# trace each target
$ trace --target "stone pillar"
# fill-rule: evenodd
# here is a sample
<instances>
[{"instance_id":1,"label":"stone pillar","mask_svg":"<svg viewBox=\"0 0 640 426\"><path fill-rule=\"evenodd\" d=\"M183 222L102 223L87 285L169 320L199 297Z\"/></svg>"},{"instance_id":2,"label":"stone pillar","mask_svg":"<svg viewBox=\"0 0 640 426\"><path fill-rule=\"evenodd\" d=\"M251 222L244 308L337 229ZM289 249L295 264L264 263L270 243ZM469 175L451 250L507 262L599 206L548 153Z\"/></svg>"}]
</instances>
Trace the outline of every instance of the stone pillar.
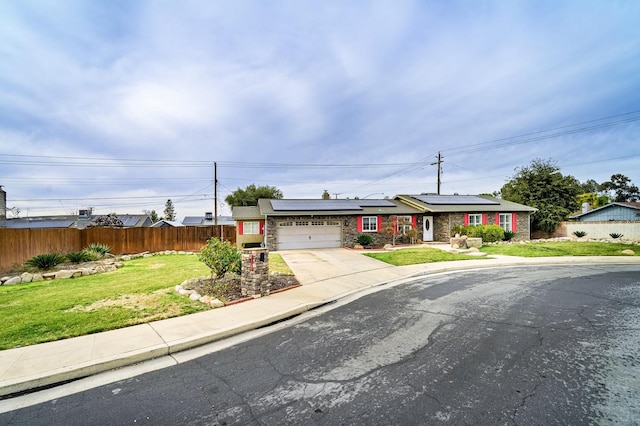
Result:
<instances>
[{"instance_id":1,"label":"stone pillar","mask_svg":"<svg viewBox=\"0 0 640 426\"><path fill-rule=\"evenodd\" d=\"M269 295L270 291L268 255L268 249L264 248L249 248L243 250L242 255L241 291L243 296L249 296L256 297Z\"/></svg>"}]
</instances>

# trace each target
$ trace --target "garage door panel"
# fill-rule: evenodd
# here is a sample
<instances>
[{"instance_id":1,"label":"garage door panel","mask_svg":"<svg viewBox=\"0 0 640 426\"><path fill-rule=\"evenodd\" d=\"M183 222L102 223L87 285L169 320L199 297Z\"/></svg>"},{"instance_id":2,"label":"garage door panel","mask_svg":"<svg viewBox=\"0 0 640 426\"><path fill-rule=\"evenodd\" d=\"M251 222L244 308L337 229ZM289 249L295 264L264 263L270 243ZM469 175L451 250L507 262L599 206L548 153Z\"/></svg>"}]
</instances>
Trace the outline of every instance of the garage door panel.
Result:
<instances>
[{"instance_id":1,"label":"garage door panel","mask_svg":"<svg viewBox=\"0 0 640 426\"><path fill-rule=\"evenodd\" d=\"M277 246L279 250L292 249L317 248L338 248L342 246L341 235L341 227L339 223L335 221L329 222L314 221L312 225L311 222L284 222L285 226L279 223L277 238Z\"/></svg>"}]
</instances>

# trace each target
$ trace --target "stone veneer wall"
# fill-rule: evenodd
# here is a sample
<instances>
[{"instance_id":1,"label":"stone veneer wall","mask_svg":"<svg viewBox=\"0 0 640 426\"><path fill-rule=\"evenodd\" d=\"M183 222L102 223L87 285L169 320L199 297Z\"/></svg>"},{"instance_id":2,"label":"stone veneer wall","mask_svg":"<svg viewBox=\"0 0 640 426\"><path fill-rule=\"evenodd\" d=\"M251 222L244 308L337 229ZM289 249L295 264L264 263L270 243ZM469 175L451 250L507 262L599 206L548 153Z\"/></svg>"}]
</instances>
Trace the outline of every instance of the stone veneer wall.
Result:
<instances>
[{"instance_id":1,"label":"stone veneer wall","mask_svg":"<svg viewBox=\"0 0 640 426\"><path fill-rule=\"evenodd\" d=\"M447 213L443 214L434 215L434 241L448 242L450 237L450 230L457 225L464 225L464 213ZM516 215L516 226L517 231L514 240L528 240L531 238L530 233L530 226L529 213L525 212L518 212ZM495 217L495 212L487 212L487 225L496 224Z\"/></svg>"},{"instance_id":2,"label":"stone veneer wall","mask_svg":"<svg viewBox=\"0 0 640 426\"><path fill-rule=\"evenodd\" d=\"M321 220L334 220L342 222L342 247L354 247L356 238L361 233L357 231L357 216L315 216L314 219ZM276 238L277 228L277 222L282 221L310 220L308 216L292 216L288 217L269 218L266 223L265 236L265 241L266 247L270 250L277 250L277 242ZM373 246L382 246L393 243L393 236L384 232L385 229L392 226L392 217L396 215L382 215L383 219L383 229L378 232L365 233L372 236L373 240ZM417 220L418 238L422 239L422 216L418 215Z\"/></svg>"},{"instance_id":3,"label":"stone veneer wall","mask_svg":"<svg viewBox=\"0 0 640 426\"><path fill-rule=\"evenodd\" d=\"M267 296L270 292L269 271L268 250L264 248L254 248L250 249L244 249L242 253L241 292L243 296Z\"/></svg>"}]
</instances>

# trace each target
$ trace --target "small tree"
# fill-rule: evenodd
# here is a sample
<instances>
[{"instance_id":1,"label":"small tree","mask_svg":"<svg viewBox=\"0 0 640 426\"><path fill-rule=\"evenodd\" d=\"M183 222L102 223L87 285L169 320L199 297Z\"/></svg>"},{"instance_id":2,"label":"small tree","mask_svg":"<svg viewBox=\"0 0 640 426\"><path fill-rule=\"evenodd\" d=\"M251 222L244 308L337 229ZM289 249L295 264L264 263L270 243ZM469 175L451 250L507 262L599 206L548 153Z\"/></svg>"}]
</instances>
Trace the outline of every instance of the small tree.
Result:
<instances>
[{"instance_id":1,"label":"small tree","mask_svg":"<svg viewBox=\"0 0 640 426\"><path fill-rule=\"evenodd\" d=\"M164 219L170 221L174 221L176 217L174 206L171 199L168 199L166 203L165 204L164 215Z\"/></svg>"},{"instance_id":2,"label":"small tree","mask_svg":"<svg viewBox=\"0 0 640 426\"><path fill-rule=\"evenodd\" d=\"M122 221L118 217L115 213L111 213L105 216L100 216L93 221L88 227L123 227L124 225Z\"/></svg>"},{"instance_id":3,"label":"small tree","mask_svg":"<svg viewBox=\"0 0 640 426\"><path fill-rule=\"evenodd\" d=\"M240 272L241 266L241 254L238 249L227 241L223 242L216 238L210 238L205 246L201 248L199 255L199 260L209 267L212 273L212 278L221 278L227 273L236 273Z\"/></svg>"}]
</instances>

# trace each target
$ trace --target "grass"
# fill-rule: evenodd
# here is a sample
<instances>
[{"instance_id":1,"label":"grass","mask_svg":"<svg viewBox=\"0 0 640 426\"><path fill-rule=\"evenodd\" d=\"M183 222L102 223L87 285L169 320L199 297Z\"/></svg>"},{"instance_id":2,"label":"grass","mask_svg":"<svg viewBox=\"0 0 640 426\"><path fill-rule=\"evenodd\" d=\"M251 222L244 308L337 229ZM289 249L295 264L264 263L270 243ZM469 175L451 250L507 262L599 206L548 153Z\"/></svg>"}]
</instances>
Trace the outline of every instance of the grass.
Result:
<instances>
[{"instance_id":1,"label":"grass","mask_svg":"<svg viewBox=\"0 0 640 426\"><path fill-rule=\"evenodd\" d=\"M173 287L188 278L209 274L209 269L194 256L186 255L159 255L129 261L117 271L72 279L45 281L0 287L0 317L5 319L0 330L0 350L89 334L156 320L208 310L206 305L177 294Z\"/></svg>"},{"instance_id":2,"label":"grass","mask_svg":"<svg viewBox=\"0 0 640 426\"><path fill-rule=\"evenodd\" d=\"M448 261L463 260L475 260L482 259L476 256L460 254L449 253L445 251L438 249L423 247L425 248L415 248L390 251L375 253L366 253L363 255L397 266Z\"/></svg>"},{"instance_id":3,"label":"grass","mask_svg":"<svg viewBox=\"0 0 640 426\"><path fill-rule=\"evenodd\" d=\"M567 256L622 256L622 251L626 249L630 249L634 251L636 256L640 255L640 247L632 245L619 243L587 242L549 242L545 243L512 244L496 245L485 245L480 250L488 254L498 254L525 257L544 257Z\"/></svg>"},{"instance_id":4,"label":"grass","mask_svg":"<svg viewBox=\"0 0 640 426\"><path fill-rule=\"evenodd\" d=\"M0 330L0 350L57 340L110 330L161 319L194 313L210 309L207 305L180 295L174 291L174 287L186 279L210 274L209 269L193 255L157 255L151 257L134 259L125 263L124 267L112 272L72 279L45 281L0 287L0 318L6 318ZM269 254L270 271L276 271L282 275L294 275L279 254Z\"/></svg>"},{"instance_id":5,"label":"grass","mask_svg":"<svg viewBox=\"0 0 640 426\"><path fill-rule=\"evenodd\" d=\"M294 275L293 273L280 254L274 253L269 253L268 257L269 263L269 273L276 273L280 275Z\"/></svg>"}]
</instances>

